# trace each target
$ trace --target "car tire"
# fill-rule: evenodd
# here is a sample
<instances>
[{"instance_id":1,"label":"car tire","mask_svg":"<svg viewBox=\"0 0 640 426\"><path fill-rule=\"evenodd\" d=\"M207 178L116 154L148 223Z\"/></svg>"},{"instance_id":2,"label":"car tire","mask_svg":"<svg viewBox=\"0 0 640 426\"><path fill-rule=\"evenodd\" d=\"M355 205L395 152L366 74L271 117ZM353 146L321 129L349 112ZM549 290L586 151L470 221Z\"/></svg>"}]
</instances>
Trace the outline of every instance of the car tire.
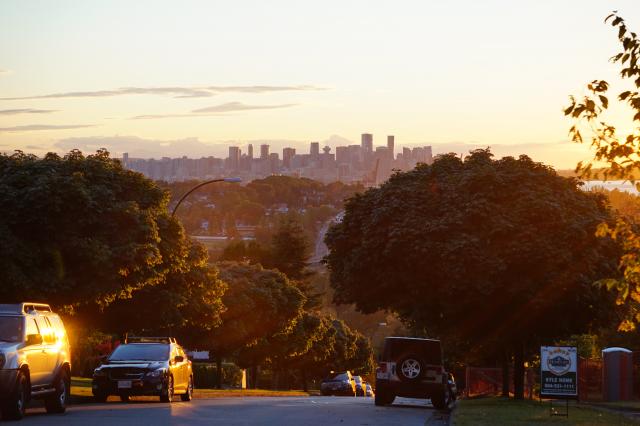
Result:
<instances>
[{"instance_id":1,"label":"car tire","mask_svg":"<svg viewBox=\"0 0 640 426\"><path fill-rule=\"evenodd\" d=\"M383 391L377 391L374 398L374 402L376 406L384 406L392 404L395 399L395 395L389 394Z\"/></svg>"},{"instance_id":2,"label":"car tire","mask_svg":"<svg viewBox=\"0 0 640 426\"><path fill-rule=\"evenodd\" d=\"M417 381L424 376L425 370L424 368L425 364L419 356L411 353L399 357L396 369L397 375L400 380L404 382L413 382Z\"/></svg>"},{"instance_id":3,"label":"car tire","mask_svg":"<svg viewBox=\"0 0 640 426\"><path fill-rule=\"evenodd\" d=\"M1 410L3 420L19 420L24 417L27 400L29 384L25 372L19 371L16 380L14 391L3 403Z\"/></svg>"},{"instance_id":4,"label":"car tire","mask_svg":"<svg viewBox=\"0 0 640 426\"><path fill-rule=\"evenodd\" d=\"M124 394L120 394L122 395L119 395L121 402L126 402L124 403L130 402L130 395Z\"/></svg>"},{"instance_id":5,"label":"car tire","mask_svg":"<svg viewBox=\"0 0 640 426\"><path fill-rule=\"evenodd\" d=\"M171 403L173 399L174 393L174 385L173 378L170 374L167 379L165 387L162 390L162 392L160 396L160 401L162 402Z\"/></svg>"},{"instance_id":6,"label":"car tire","mask_svg":"<svg viewBox=\"0 0 640 426\"><path fill-rule=\"evenodd\" d=\"M192 400L193 396L193 377L190 377L188 382L187 389L185 393L181 395L181 400L185 402L188 402Z\"/></svg>"},{"instance_id":7,"label":"car tire","mask_svg":"<svg viewBox=\"0 0 640 426\"><path fill-rule=\"evenodd\" d=\"M434 407L438 410L448 410L451 400L451 396L448 385L442 392L431 396L431 402Z\"/></svg>"},{"instance_id":8,"label":"car tire","mask_svg":"<svg viewBox=\"0 0 640 426\"><path fill-rule=\"evenodd\" d=\"M66 406L69 400L70 394L70 378L68 373L66 370L62 370L55 380L55 392L51 395L46 397L44 401L46 412L52 414L57 413L57 414L66 412Z\"/></svg>"},{"instance_id":9,"label":"car tire","mask_svg":"<svg viewBox=\"0 0 640 426\"><path fill-rule=\"evenodd\" d=\"M100 403L105 403L107 400L109 395L101 393L95 393L93 397L94 401Z\"/></svg>"}]
</instances>

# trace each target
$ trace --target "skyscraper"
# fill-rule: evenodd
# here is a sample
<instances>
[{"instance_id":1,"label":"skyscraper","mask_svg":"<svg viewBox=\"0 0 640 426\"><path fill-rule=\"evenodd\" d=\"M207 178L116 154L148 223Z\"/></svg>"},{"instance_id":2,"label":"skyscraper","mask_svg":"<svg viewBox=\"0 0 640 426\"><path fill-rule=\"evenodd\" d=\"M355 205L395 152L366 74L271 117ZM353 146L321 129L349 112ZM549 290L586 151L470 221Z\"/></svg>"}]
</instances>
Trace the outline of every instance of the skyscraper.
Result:
<instances>
[{"instance_id":1,"label":"skyscraper","mask_svg":"<svg viewBox=\"0 0 640 426\"><path fill-rule=\"evenodd\" d=\"M373 135L371 134L365 133L361 135L361 146L364 154L366 155L373 152Z\"/></svg>"},{"instance_id":2,"label":"skyscraper","mask_svg":"<svg viewBox=\"0 0 640 426\"><path fill-rule=\"evenodd\" d=\"M248 150L247 154L250 159L253 159L253 145L251 144L248 145Z\"/></svg>"},{"instance_id":3,"label":"skyscraper","mask_svg":"<svg viewBox=\"0 0 640 426\"><path fill-rule=\"evenodd\" d=\"M260 147L260 158L264 160L268 159L269 157L269 145L265 144L262 144Z\"/></svg>"},{"instance_id":4,"label":"skyscraper","mask_svg":"<svg viewBox=\"0 0 640 426\"><path fill-rule=\"evenodd\" d=\"M283 166L286 168L290 169L291 167L291 159L296 153L295 149L293 148L288 148L288 147L283 149Z\"/></svg>"},{"instance_id":5,"label":"skyscraper","mask_svg":"<svg viewBox=\"0 0 640 426\"><path fill-rule=\"evenodd\" d=\"M392 161L395 157L395 139L393 135L389 135L388 137L387 135L387 144L388 154L389 154Z\"/></svg>"},{"instance_id":6,"label":"skyscraper","mask_svg":"<svg viewBox=\"0 0 640 426\"><path fill-rule=\"evenodd\" d=\"M319 152L320 154L319 147L319 142L311 142L310 145L310 155L312 160L317 160L319 157Z\"/></svg>"},{"instance_id":7,"label":"skyscraper","mask_svg":"<svg viewBox=\"0 0 640 426\"><path fill-rule=\"evenodd\" d=\"M229 149L228 166L229 170L231 170L235 171L239 169L240 157L240 148L236 146L230 146Z\"/></svg>"}]
</instances>

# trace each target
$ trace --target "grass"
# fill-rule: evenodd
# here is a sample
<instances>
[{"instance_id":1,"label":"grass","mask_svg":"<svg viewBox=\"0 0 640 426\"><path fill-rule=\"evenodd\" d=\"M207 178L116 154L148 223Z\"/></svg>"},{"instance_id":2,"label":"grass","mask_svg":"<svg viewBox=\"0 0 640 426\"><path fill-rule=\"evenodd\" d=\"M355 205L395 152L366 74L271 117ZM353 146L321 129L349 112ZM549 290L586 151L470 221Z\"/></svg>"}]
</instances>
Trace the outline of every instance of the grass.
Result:
<instances>
[{"instance_id":1,"label":"grass","mask_svg":"<svg viewBox=\"0 0 640 426\"><path fill-rule=\"evenodd\" d=\"M556 424L585 426L596 425L638 425L637 422L618 414L606 412L571 402L569 408L569 417L549 416L549 402L529 401L518 401L496 397L460 400L454 414L453 426L457 426L530 425L539 425Z\"/></svg>"},{"instance_id":2,"label":"grass","mask_svg":"<svg viewBox=\"0 0 640 426\"><path fill-rule=\"evenodd\" d=\"M210 398L233 397L258 397L309 396L310 392L295 390L281 391L258 389L194 389L194 398ZM71 383L71 391L72 401L78 403L89 402L93 399L91 387L91 379L85 378L73 377ZM156 397L135 397L136 400L156 400ZM118 400L118 397L110 397L110 399Z\"/></svg>"}]
</instances>

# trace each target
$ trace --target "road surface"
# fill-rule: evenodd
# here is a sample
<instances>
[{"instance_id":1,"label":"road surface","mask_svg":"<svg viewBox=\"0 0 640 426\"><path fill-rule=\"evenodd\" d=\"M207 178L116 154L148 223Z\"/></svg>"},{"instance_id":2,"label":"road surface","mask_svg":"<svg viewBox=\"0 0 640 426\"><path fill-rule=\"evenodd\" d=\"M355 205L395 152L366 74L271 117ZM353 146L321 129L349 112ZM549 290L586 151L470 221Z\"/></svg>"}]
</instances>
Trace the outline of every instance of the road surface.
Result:
<instances>
[{"instance_id":1,"label":"road surface","mask_svg":"<svg viewBox=\"0 0 640 426\"><path fill-rule=\"evenodd\" d=\"M398 398L397 402L388 407L375 407L372 398L332 397L236 397L230 398L195 399L190 402L175 402L171 404L156 402L110 402L102 404L92 403L70 406L64 415L49 415L41 408L27 409L27 415L20 424L24 426L87 425L93 426L112 425L151 425L155 426L172 425L213 425L238 426L242 425L307 426L333 425L348 426L438 426L447 425L446 416L435 410L424 400L418 400Z\"/></svg>"}]
</instances>

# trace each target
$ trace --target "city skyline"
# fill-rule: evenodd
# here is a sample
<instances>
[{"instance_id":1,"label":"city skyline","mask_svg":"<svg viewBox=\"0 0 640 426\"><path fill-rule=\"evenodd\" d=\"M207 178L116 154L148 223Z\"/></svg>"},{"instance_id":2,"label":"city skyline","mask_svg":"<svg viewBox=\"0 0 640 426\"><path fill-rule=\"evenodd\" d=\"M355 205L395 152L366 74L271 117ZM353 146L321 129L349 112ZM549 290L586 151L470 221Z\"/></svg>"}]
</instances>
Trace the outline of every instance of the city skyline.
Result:
<instances>
[{"instance_id":1,"label":"city skyline","mask_svg":"<svg viewBox=\"0 0 640 426\"><path fill-rule=\"evenodd\" d=\"M355 143L363 128L380 137L390 132L405 146L433 146L434 153L467 153L470 149L491 146L497 156L525 154L558 168L573 168L577 162L590 157L587 147L570 144L566 135L571 123L561 114L570 94L580 93L586 82L598 77L615 81L616 69L605 60L617 51L615 32L602 21L614 6L603 0L555 2L545 1L516 4L504 1L476 2L461 0L452 5L410 1L399 7L373 2L328 3L312 7L285 1L267 4L249 1L233 4L193 1L178 6L167 2L98 2L44 1L28 8L18 1L2 2L0 13L0 152L18 149L41 155L49 151L63 153L75 148L88 152L104 146L117 157L125 152L142 157L224 155L228 146L265 143L302 149L312 140L335 147L334 138ZM640 4L627 0L614 5L633 27L639 26ZM625 111L616 107L609 112L614 123ZM146 13L153 7L153 19ZM118 22L117 32L110 23Z\"/></svg>"}]
</instances>

